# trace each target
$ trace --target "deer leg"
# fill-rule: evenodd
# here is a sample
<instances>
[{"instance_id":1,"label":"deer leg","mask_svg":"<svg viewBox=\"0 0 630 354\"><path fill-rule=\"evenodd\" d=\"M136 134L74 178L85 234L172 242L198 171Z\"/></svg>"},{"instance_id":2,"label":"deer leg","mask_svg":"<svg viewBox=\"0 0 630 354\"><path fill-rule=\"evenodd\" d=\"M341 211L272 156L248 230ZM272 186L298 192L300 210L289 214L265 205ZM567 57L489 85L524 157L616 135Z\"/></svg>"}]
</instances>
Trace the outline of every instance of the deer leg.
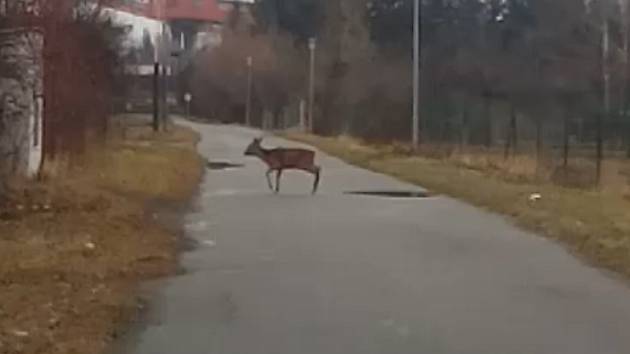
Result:
<instances>
[{"instance_id":1,"label":"deer leg","mask_svg":"<svg viewBox=\"0 0 630 354\"><path fill-rule=\"evenodd\" d=\"M269 189L273 191L274 188L273 188L270 176L273 171L274 170L270 169L266 172L266 176L268 184Z\"/></svg>"},{"instance_id":2,"label":"deer leg","mask_svg":"<svg viewBox=\"0 0 630 354\"><path fill-rule=\"evenodd\" d=\"M282 169L278 169L276 173L276 181L275 192L278 193L279 193L280 189L280 182L283 170Z\"/></svg>"},{"instance_id":3,"label":"deer leg","mask_svg":"<svg viewBox=\"0 0 630 354\"><path fill-rule=\"evenodd\" d=\"M321 174L321 167L317 166L314 166L312 173L314 174L315 178L313 187L312 194L314 194L317 192Z\"/></svg>"}]
</instances>

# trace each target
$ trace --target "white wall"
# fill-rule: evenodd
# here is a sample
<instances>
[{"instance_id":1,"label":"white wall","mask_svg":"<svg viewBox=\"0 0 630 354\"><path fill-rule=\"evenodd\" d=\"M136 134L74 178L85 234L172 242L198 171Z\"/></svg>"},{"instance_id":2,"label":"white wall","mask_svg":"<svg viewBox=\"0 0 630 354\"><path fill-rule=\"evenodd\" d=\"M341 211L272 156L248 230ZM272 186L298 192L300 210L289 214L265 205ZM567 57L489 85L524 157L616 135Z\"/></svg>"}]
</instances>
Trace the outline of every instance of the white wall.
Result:
<instances>
[{"instance_id":1,"label":"white wall","mask_svg":"<svg viewBox=\"0 0 630 354\"><path fill-rule=\"evenodd\" d=\"M154 44L157 43L161 36L162 26L166 26L166 32L169 33L168 25L160 21L118 10L109 8L103 9L103 15L111 19L116 24L124 26L130 26L131 29L128 35L128 45L132 47L142 46L143 35L145 30L149 33Z\"/></svg>"}]
</instances>

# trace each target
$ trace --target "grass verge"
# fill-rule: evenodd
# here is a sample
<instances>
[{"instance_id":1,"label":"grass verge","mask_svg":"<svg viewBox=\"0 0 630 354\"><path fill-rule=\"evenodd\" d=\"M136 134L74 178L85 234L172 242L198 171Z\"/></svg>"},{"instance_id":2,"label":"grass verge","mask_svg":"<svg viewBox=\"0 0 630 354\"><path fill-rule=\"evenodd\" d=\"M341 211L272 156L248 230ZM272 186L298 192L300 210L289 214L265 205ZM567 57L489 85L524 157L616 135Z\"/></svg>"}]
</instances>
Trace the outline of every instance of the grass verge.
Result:
<instances>
[{"instance_id":1,"label":"grass verge","mask_svg":"<svg viewBox=\"0 0 630 354\"><path fill-rule=\"evenodd\" d=\"M36 184L27 183L15 188L9 202L0 211L0 353L28 353L81 354L100 353L119 335L120 325L131 319L139 306L134 295L140 281L169 274L175 270L178 238L171 228L156 219L150 208L156 200L183 206L195 190L202 172L202 163L196 152L197 134L184 128L177 128L168 133L155 135L145 128L130 129L126 138L112 142L87 154L82 161L74 161L69 167L62 160L47 164L47 180Z\"/></svg>"},{"instance_id":2,"label":"grass verge","mask_svg":"<svg viewBox=\"0 0 630 354\"><path fill-rule=\"evenodd\" d=\"M374 146L346 137L331 138L291 133L288 138L307 143L355 165L394 176L403 180L423 186L433 192L448 195L501 214L511 216L519 225L565 244L571 251L596 265L630 276L630 200L618 191L572 189L560 187L549 182L528 180L497 172L497 169L474 168L445 159L428 158L402 153L389 146ZM531 194L540 194L542 198L536 201L530 201Z\"/></svg>"}]
</instances>

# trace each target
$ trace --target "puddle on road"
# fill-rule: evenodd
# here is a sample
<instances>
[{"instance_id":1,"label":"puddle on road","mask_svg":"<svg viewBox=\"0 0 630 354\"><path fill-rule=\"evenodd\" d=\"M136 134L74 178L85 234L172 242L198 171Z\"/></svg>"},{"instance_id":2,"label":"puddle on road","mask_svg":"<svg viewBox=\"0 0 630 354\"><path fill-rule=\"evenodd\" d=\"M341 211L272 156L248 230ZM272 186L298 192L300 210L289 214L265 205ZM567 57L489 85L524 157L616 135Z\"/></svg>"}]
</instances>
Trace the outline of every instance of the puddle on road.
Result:
<instances>
[{"instance_id":1,"label":"puddle on road","mask_svg":"<svg viewBox=\"0 0 630 354\"><path fill-rule=\"evenodd\" d=\"M206 166L208 169L213 170L224 170L240 168L244 167L244 165L242 164L237 164L229 162L221 161L207 161Z\"/></svg>"},{"instance_id":2,"label":"puddle on road","mask_svg":"<svg viewBox=\"0 0 630 354\"><path fill-rule=\"evenodd\" d=\"M406 198L415 199L428 198L432 196L429 192L423 191L350 191L343 194L352 195L369 196L385 198Z\"/></svg>"}]
</instances>

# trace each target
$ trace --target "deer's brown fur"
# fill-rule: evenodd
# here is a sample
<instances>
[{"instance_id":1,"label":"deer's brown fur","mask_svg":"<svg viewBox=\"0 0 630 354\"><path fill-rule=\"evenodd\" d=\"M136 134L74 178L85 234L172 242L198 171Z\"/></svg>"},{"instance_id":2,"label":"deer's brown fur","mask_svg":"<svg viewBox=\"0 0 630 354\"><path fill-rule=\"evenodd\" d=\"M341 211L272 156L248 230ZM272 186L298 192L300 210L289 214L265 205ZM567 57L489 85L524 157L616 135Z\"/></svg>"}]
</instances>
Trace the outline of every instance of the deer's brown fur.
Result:
<instances>
[{"instance_id":1,"label":"deer's brown fur","mask_svg":"<svg viewBox=\"0 0 630 354\"><path fill-rule=\"evenodd\" d=\"M316 193L318 188L321 172L321 167L315 165L315 152L309 150L297 148L282 148L266 149L261 146L262 139L254 139L245 151L245 155L250 156L255 156L259 158L268 166L268 170L266 174L268 184L270 189L278 193L280 189L280 181L283 171L292 169L305 171L315 176L312 193ZM270 174L275 171L276 173L276 182L275 189L271 182Z\"/></svg>"}]
</instances>

